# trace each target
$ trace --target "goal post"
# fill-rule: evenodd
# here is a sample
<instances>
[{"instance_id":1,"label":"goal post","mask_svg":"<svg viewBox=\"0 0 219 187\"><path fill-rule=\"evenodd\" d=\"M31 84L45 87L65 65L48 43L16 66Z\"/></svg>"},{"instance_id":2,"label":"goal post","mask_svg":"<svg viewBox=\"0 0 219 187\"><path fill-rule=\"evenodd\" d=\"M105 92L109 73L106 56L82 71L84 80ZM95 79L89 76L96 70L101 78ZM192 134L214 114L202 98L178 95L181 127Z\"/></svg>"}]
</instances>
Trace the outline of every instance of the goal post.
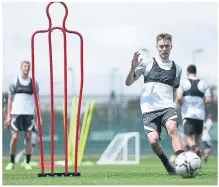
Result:
<instances>
[{"instance_id":1,"label":"goal post","mask_svg":"<svg viewBox=\"0 0 219 187\"><path fill-rule=\"evenodd\" d=\"M129 132L127 133L118 133L113 139L100 157L96 164L101 165L112 165L117 164L126 165L136 165L140 163L140 137L139 132Z\"/></svg>"}]
</instances>

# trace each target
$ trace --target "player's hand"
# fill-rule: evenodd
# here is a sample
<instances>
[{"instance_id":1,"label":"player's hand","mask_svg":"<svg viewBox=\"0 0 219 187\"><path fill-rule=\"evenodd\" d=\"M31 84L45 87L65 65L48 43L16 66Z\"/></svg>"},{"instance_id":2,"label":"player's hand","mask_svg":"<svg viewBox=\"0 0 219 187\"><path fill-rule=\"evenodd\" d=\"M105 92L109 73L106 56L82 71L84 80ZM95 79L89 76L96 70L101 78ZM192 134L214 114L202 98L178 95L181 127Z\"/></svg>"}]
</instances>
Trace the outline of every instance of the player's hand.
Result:
<instances>
[{"instance_id":1,"label":"player's hand","mask_svg":"<svg viewBox=\"0 0 219 187\"><path fill-rule=\"evenodd\" d=\"M132 60L132 67L131 67L133 71L140 63L141 63L142 59L139 60L139 55L141 54L137 52L139 51L135 52Z\"/></svg>"},{"instance_id":2,"label":"player's hand","mask_svg":"<svg viewBox=\"0 0 219 187\"><path fill-rule=\"evenodd\" d=\"M11 117L7 117L7 118L5 122L5 126L4 124L5 129L9 129L11 125Z\"/></svg>"}]
</instances>

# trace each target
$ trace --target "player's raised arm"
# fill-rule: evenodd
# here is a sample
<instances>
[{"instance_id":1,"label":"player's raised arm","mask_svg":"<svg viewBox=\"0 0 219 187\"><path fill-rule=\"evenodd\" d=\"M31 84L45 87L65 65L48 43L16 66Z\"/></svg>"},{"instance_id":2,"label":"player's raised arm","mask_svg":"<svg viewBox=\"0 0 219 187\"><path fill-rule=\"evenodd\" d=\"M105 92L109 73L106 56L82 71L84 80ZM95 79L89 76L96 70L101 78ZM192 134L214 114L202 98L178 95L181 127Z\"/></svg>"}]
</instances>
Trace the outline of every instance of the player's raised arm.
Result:
<instances>
[{"instance_id":1,"label":"player's raised arm","mask_svg":"<svg viewBox=\"0 0 219 187\"><path fill-rule=\"evenodd\" d=\"M142 59L139 60L139 57L140 53L136 52L135 51L131 64L131 70L130 70L126 79L125 84L128 86L132 85L144 72L145 70L145 65L142 61Z\"/></svg>"}]
</instances>

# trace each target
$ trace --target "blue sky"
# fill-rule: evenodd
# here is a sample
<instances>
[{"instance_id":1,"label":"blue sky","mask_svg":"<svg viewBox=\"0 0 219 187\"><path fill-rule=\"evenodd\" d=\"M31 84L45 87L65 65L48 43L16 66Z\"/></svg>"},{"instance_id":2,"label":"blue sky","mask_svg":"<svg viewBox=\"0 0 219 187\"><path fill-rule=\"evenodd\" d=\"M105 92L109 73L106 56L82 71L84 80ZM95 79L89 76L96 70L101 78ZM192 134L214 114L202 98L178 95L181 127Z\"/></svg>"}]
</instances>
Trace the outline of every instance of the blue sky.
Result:
<instances>
[{"instance_id":1,"label":"blue sky","mask_svg":"<svg viewBox=\"0 0 219 187\"><path fill-rule=\"evenodd\" d=\"M218 46L217 7L216 3L196 2L141 2L125 1L119 2L81 2L67 2L69 13L66 24L68 29L80 32L84 38L84 71L85 75L84 86L84 94L107 94L112 87L115 87L118 93L122 92L125 94L139 94L143 82L142 78L131 87L126 87L124 83L127 74L130 68L130 63L134 52L139 49L146 48L150 51L150 56L157 56L155 38L160 32L170 32L173 36L173 47L171 58L182 67L184 78L186 66L192 63L192 54L194 50L200 48L205 50L201 53L196 55L196 63L198 67L198 75L206 80L211 84L217 81L218 57ZM39 29L46 29L48 24L47 18L45 12L47 3L37 2L4 2L2 6L3 48L3 89L6 90L11 80L20 73L20 62L25 59L31 60L30 47L30 39L33 32ZM49 72L47 36L44 34L36 37L36 59L36 77L40 85L40 94L49 93ZM79 41L76 36L68 35L68 66L73 68L74 76L69 71L69 92L78 92L79 88L80 75L79 68ZM52 37L53 41L55 94L63 94L63 52L62 35L60 31L54 31ZM54 26L60 24L64 15L64 8L59 4L52 4L50 11ZM114 74L114 79L111 72L113 68L118 70Z\"/></svg>"}]
</instances>

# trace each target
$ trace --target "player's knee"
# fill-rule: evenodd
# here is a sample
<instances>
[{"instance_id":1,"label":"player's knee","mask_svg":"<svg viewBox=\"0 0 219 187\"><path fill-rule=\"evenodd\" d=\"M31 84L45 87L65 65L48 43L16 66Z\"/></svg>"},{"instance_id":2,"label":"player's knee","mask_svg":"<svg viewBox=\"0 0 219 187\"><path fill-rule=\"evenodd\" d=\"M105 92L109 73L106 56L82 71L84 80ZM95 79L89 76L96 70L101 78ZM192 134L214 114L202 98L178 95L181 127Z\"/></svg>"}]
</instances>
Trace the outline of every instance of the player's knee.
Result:
<instances>
[{"instance_id":1,"label":"player's knee","mask_svg":"<svg viewBox=\"0 0 219 187\"><path fill-rule=\"evenodd\" d=\"M17 133L13 133L12 135L12 139L13 141L17 141L19 137L19 134Z\"/></svg>"},{"instance_id":2,"label":"player's knee","mask_svg":"<svg viewBox=\"0 0 219 187\"><path fill-rule=\"evenodd\" d=\"M31 142L31 136L26 135L25 138L26 142Z\"/></svg>"},{"instance_id":3,"label":"player's knee","mask_svg":"<svg viewBox=\"0 0 219 187\"><path fill-rule=\"evenodd\" d=\"M26 142L31 142L31 138L29 137L25 137Z\"/></svg>"},{"instance_id":4,"label":"player's knee","mask_svg":"<svg viewBox=\"0 0 219 187\"><path fill-rule=\"evenodd\" d=\"M175 136L177 136L177 132L176 128L173 128L168 131L168 135L172 137Z\"/></svg>"},{"instance_id":5,"label":"player's knee","mask_svg":"<svg viewBox=\"0 0 219 187\"><path fill-rule=\"evenodd\" d=\"M159 142L159 135L155 134L152 132L153 133L149 133L147 137L149 142L152 146L155 145L157 145Z\"/></svg>"},{"instance_id":6,"label":"player's knee","mask_svg":"<svg viewBox=\"0 0 219 187\"><path fill-rule=\"evenodd\" d=\"M31 132L25 132L25 140L27 141L31 141L32 136Z\"/></svg>"},{"instance_id":7,"label":"player's knee","mask_svg":"<svg viewBox=\"0 0 219 187\"><path fill-rule=\"evenodd\" d=\"M159 143L159 139L153 139L149 140L149 141L152 146L154 145L157 145Z\"/></svg>"},{"instance_id":8,"label":"player's knee","mask_svg":"<svg viewBox=\"0 0 219 187\"><path fill-rule=\"evenodd\" d=\"M17 136L13 136L12 139L14 141L18 141L18 137Z\"/></svg>"},{"instance_id":9,"label":"player's knee","mask_svg":"<svg viewBox=\"0 0 219 187\"><path fill-rule=\"evenodd\" d=\"M173 123L169 125L167 129L168 133L168 135L172 137L173 136L177 136L177 128L175 123Z\"/></svg>"}]
</instances>

